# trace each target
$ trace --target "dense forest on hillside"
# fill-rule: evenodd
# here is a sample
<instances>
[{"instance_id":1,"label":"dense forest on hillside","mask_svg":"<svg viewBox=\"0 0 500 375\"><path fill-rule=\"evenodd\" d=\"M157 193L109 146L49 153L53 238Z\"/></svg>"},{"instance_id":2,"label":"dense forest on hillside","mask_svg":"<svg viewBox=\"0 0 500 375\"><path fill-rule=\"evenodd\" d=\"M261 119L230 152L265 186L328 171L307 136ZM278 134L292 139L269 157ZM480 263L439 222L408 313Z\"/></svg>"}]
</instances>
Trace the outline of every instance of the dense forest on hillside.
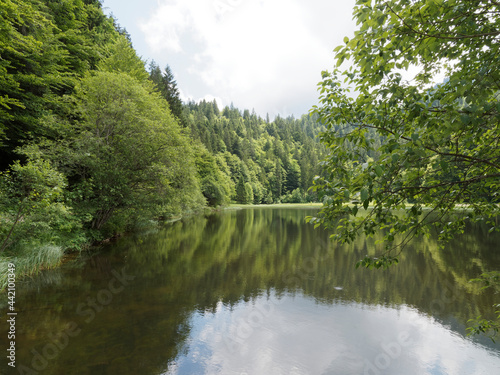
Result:
<instances>
[{"instance_id":1,"label":"dense forest on hillside","mask_svg":"<svg viewBox=\"0 0 500 375\"><path fill-rule=\"evenodd\" d=\"M207 206L216 207L234 202L243 203L311 202L317 198L307 190L318 170L323 150L316 136L324 129L313 117L263 119L252 112L231 107L218 108L216 102L182 103L173 74L168 66L163 70L153 62L146 69L146 62L138 57L125 30L114 19L104 15L99 0L2 0L0 24L0 254L3 260L0 267L6 266L9 259L25 259L24 272L57 263L66 249L77 249L151 221L196 211Z\"/></svg>"},{"instance_id":2,"label":"dense forest on hillside","mask_svg":"<svg viewBox=\"0 0 500 375\"><path fill-rule=\"evenodd\" d=\"M220 110L215 100L211 102L204 101L182 104L172 72L168 66L163 71L153 61L150 65L150 77L162 95L168 102L172 112L182 127L188 129L197 150L196 164L201 182L202 191L209 205L214 206L228 203L230 201L245 204L277 203L282 202L293 203L312 202L317 196L308 191L314 176L320 174L319 161L323 152L318 136L325 128L318 123L316 116L303 115L300 119L276 117L271 123L268 115L265 120L252 111L247 110L242 111L231 105Z\"/></svg>"},{"instance_id":3,"label":"dense forest on hillside","mask_svg":"<svg viewBox=\"0 0 500 375\"><path fill-rule=\"evenodd\" d=\"M193 138L203 144L201 155L204 163L213 159L220 170L231 179L227 185L224 180L214 181L206 166L197 162L199 172L202 179L202 190L210 204L227 203L227 196L239 203L275 203L280 202L297 203L313 201L315 197L307 192L315 175L319 174L320 147L316 137L320 129L316 124L314 118L304 115L299 121L292 118L284 119L278 116L273 122L265 121L247 109L242 114L237 108L227 107L220 113L215 102L202 102L198 104L189 102L185 109L185 116ZM211 195L211 187L219 186L230 192L223 200Z\"/></svg>"}]
</instances>

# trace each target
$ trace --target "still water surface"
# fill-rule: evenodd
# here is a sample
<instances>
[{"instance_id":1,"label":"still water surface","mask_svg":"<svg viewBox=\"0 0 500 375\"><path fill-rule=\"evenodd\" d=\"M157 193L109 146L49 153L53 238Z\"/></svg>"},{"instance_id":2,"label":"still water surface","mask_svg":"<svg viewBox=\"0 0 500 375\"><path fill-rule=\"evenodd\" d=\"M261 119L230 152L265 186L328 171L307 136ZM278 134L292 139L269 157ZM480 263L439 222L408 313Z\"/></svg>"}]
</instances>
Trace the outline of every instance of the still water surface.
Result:
<instances>
[{"instance_id":1,"label":"still water surface","mask_svg":"<svg viewBox=\"0 0 500 375\"><path fill-rule=\"evenodd\" d=\"M488 317L499 297L468 282L482 272L500 268L499 236L488 235L482 227L471 227L465 234L440 250L433 238L420 240L405 250L398 265L387 270L353 269L356 261L377 249L376 239L360 239L349 247L329 243L328 233L304 223L304 217L314 213L315 209L293 208L254 208L224 212L204 217L193 217L173 223L164 228L125 237L90 256L17 284L16 371L11 371L3 354L0 363L6 374L176 374L214 374L257 375L292 374L449 375L500 374L500 345L484 337L465 338L466 321L480 314ZM6 324L0 325L0 347L8 349ZM0 308L2 321L6 315L6 302L2 298Z\"/></svg>"}]
</instances>

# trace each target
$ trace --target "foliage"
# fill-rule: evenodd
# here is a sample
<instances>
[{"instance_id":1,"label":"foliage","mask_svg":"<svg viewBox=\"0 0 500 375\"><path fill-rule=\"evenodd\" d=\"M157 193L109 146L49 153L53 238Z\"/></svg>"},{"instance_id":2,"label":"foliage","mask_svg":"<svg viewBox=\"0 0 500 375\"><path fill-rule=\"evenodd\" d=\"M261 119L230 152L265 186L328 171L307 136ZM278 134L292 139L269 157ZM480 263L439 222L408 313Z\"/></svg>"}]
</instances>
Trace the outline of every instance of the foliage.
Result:
<instances>
[{"instance_id":1,"label":"foliage","mask_svg":"<svg viewBox=\"0 0 500 375\"><path fill-rule=\"evenodd\" d=\"M480 276L481 277L470 280L470 282L479 283L483 284L482 289L485 289L491 287L498 288L500 285L500 271L492 271L490 272L486 272L480 275Z\"/></svg>"},{"instance_id":2,"label":"foliage","mask_svg":"<svg viewBox=\"0 0 500 375\"><path fill-rule=\"evenodd\" d=\"M302 116L299 120L292 117L284 119L278 116L272 123L247 110L241 111L231 106L220 111L216 102L202 101L198 104L191 102L185 106L184 113L192 138L203 144L210 154L224 161L224 173L231 178L231 189L230 198L237 203L271 203L285 200L290 201L292 193L298 188L305 196L298 198L299 192L295 193L294 201L314 201L317 195L312 192L305 193L310 186L315 175L321 173L318 161L321 157L323 150L316 137L323 128L315 116Z\"/></svg>"},{"instance_id":3,"label":"foliage","mask_svg":"<svg viewBox=\"0 0 500 375\"><path fill-rule=\"evenodd\" d=\"M494 342L500 330L500 304L497 304L492 307L499 309L495 311L496 317L494 320L490 319L485 319L480 315L475 318L467 320L468 325L467 330L468 331L467 336L479 335L480 334L486 334Z\"/></svg>"},{"instance_id":4,"label":"foliage","mask_svg":"<svg viewBox=\"0 0 500 375\"><path fill-rule=\"evenodd\" d=\"M163 73L157 64L153 60L150 65L150 79L156 86L158 90L167 101L172 113L179 121L182 126L186 128L186 120L183 111L183 106L178 88L172 72L169 66L167 65Z\"/></svg>"},{"instance_id":5,"label":"foliage","mask_svg":"<svg viewBox=\"0 0 500 375\"><path fill-rule=\"evenodd\" d=\"M322 148L314 138L323 127L312 117L265 120L247 110L241 111L231 106L220 111L215 102L182 103L175 79L169 66L163 71L153 62L148 72L132 46L127 32L113 18L104 16L100 0L37 1L3 0L0 13L0 245L1 260L16 259L21 273L56 264L65 249L81 249L87 244L108 238L142 223L198 210L207 204L214 207L228 204L240 195L239 201L247 203L278 202L285 195L300 199L319 170L317 166ZM307 201L315 199L315 193L307 193Z\"/></svg>"},{"instance_id":6,"label":"foliage","mask_svg":"<svg viewBox=\"0 0 500 375\"><path fill-rule=\"evenodd\" d=\"M9 249L13 244L21 242L33 244L56 244L69 246L72 231L78 228L78 224L72 216L71 209L62 201L63 191L66 185L66 177L52 167L48 161L34 160L22 165L18 162L14 163L10 170L0 174L0 253Z\"/></svg>"},{"instance_id":7,"label":"foliage","mask_svg":"<svg viewBox=\"0 0 500 375\"><path fill-rule=\"evenodd\" d=\"M55 144L59 149L64 147L64 137L71 133L71 128L65 125L76 121L72 100L68 99L79 79L95 67L104 55L106 45L115 41L118 35L113 26L113 21L103 14L100 2L96 0L37 1L3 0L0 13L0 230L0 264L11 260L15 262L19 277L34 272L40 268L53 266L58 263L65 249L80 249L90 240L82 228L82 221L67 190L74 183L59 164L39 151L47 144Z\"/></svg>"},{"instance_id":8,"label":"foliage","mask_svg":"<svg viewBox=\"0 0 500 375\"><path fill-rule=\"evenodd\" d=\"M494 343L500 329L500 303L493 306L495 308L496 320L491 320L485 319L480 315L473 319L468 319L469 327L467 328L468 336L480 334L487 334ZM497 294L500 286L500 272L498 271L483 272L480 277L470 280L470 282L475 283L483 284L482 289L493 288Z\"/></svg>"},{"instance_id":9,"label":"foliage","mask_svg":"<svg viewBox=\"0 0 500 375\"><path fill-rule=\"evenodd\" d=\"M497 316L495 320L491 320L485 319L479 316L474 319L467 320L469 325L470 325L467 329L468 333L467 336L483 334L488 334L490 338L493 342L496 342L495 339L500 329L500 310L496 311ZM500 305L495 305L494 308L500 308Z\"/></svg>"},{"instance_id":10,"label":"foliage","mask_svg":"<svg viewBox=\"0 0 500 375\"><path fill-rule=\"evenodd\" d=\"M125 36L119 35L115 43L109 45L106 52L107 56L100 61L97 68L102 71L117 73L124 73L140 82L143 82L147 80L149 76L145 69L144 62L137 56L136 52L132 47L131 43L127 40Z\"/></svg>"},{"instance_id":11,"label":"foliage","mask_svg":"<svg viewBox=\"0 0 500 375\"><path fill-rule=\"evenodd\" d=\"M320 105L312 109L329 128L320 137L331 153L325 161L325 177L316 180L314 189L325 198L321 217L308 219L314 223L337 227L336 239L351 243L360 232L369 235L384 229L385 252L363 259L357 265L385 267L395 262L403 247L416 235L428 234L434 226L443 242L462 232L467 220L487 222L492 230L499 229L492 219L500 213L500 150L499 51L500 21L498 5L489 1L464 2L456 0L381 1L358 0L353 13L359 27L352 39L344 38L345 45L336 48L337 69L346 61L352 65L343 71L324 72L320 85ZM383 140L380 146L375 147L376 137ZM418 72L409 80L403 79L412 72ZM436 84L445 74L443 83Z\"/></svg>"},{"instance_id":12,"label":"foliage","mask_svg":"<svg viewBox=\"0 0 500 375\"><path fill-rule=\"evenodd\" d=\"M94 68L102 53L104 44L111 40L113 32L112 23L104 16L100 7L95 4L85 4L80 0L69 0L62 2L44 2L36 0L23 1L17 0L3 0L0 16L0 141L0 167L3 171L16 159L15 148L28 142L36 141L39 137L50 136L41 120L47 115L53 113L66 113L66 104L61 99L62 95L70 93L76 82L75 77L81 76L89 69Z\"/></svg>"},{"instance_id":13,"label":"foliage","mask_svg":"<svg viewBox=\"0 0 500 375\"><path fill-rule=\"evenodd\" d=\"M214 207L226 205L230 202L230 198L234 189L234 184L229 176L229 172L225 164L224 160L213 156L203 145L199 145L195 151L195 160L199 178L200 178L201 190L209 206Z\"/></svg>"},{"instance_id":14,"label":"foliage","mask_svg":"<svg viewBox=\"0 0 500 375\"><path fill-rule=\"evenodd\" d=\"M183 106L180 99L176 82L168 65L163 73L156 63L152 62L150 66L150 78L160 93L168 102L172 113L183 127L189 128L193 139L204 146L202 162L201 155L197 156L197 164L203 193L209 205L214 206L227 203L231 200L243 204L254 204L278 202L284 200L301 202L315 200L316 194L312 192L304 193L310 186L315 175L320 173L318 162L321 156L322 148L315 138L322 128L316 117L303 116L298 120L291 117L284 119L279 116L272 122L265 120L248 110L241 111L233 106L227 107L220 111L216 101L208 102L203 100L199 103L190 102ZM223 171L214 169L212 157L223 162ZM292 199L292 192L299 189L308 197L299 197L297 192ZM222 175L230 176L230 182L220 180ZM207 168L212 171L208 176Z\"/></svg>"},{"instance_id":15,"label":"foliage","mask_svg":"<svg viewBox=\"0 0 500 375\"><path fill-rule=\"evenodd\" d=\"M236 186L236 203L245 204L250 204L252 203L254 199L253 190L249 182L246 182L244 177L242 176L241 175Z\"/></svg>"},{"instance_id":16,"label":"foliage","mask_svg":"<svg viewBox=\"0 0 500 375\"><path fill-rule=\"evenodd\" d=\"M377 229L387 229L385 239L390 254L397 251L415 235L427 233L429 222L438 226L441 240L448 239L463 228L466 219L487 220L499 213L500 150L498 143L500 139L498 87L500 72L497 65L499 25L498 9L489 2L429 1L425 0L408 3L400 1L357 1L354 16L360 26L353 39L345 39L346 45L337 48L337 65L350 58L352 66L345 71L323 72L323 80L320 84L320 106L312 109L328 127L328 131L322 134L322 142L331 150L326 162L327 177L316 180L315 189L322 192L325 198L323 222L330 223L339 220L337 239L349 242L361 231L369 235ZM385 140L378 150L380 156L375 159L360 156L362 151L373 151L373 138L367 130L372 129ZM401 70L411 68L420 70L412 82L403 80ZM461 216L450 219L450 212L459 207L466 207ZM437 86L431 84L444 71L447 79ZM341 83L343 78L356 93L354 98ZM367 209L374 205L366 216L357 215L361 208ZM405 209L406 216L397 216L395 209ZM395 246L396 233L404 235ZM432 208L424 215L424 207ZM339 134L338 128L347 130Z\"/></svg>"},{"instance_id":17,"label":"foliage","mask_svg":"<svg viewBox=\"0 0 500 375\"><path fill-rule=\"evenodd\" d=\"M2 179L2 248L10 247L11 251L21 253L24 246L17 246L26 230L31 230L25 237L41 245L44 241L77 248L90 239L110 236L142 218L163 217L201 206L203 201L188 135L180 130L165 101L155 92L142 62L114 21L103 14L99 1L70 0L62 2L52 2L7 0L3 3L0 17L1 51L0 104L1 110L2 170L6 171ZM37 196L44 204L33 208L34 198L27 193L23 195L23 180L27 186L35 180L26 177L26 172L36 170L47 172L46 179L57 174L65 183L59 184L57 199L49 202L46 198ZM64 239L54 240L63 233L55 229L50 215L73 234ZM27 212L24 202L29 202L33 212ZM35 222L39 232L32 230ZM83 225L86 232L79 230Z\"/></svg>"},{"instance_id":18,"label":"foliage","mask_svg":"<svg viewBox=\"0 0 500 375\"><path fill-rule=\"evenodd\" d=\"M74 125L69 125L63 142L47 142L36 147L44 156L51 159L71 179L70 195L76 211L89 228L101 231L112 217L120 218L122 222L118 231L124 230L137 214L167 216L201 204L193 157L186 138L171 115L166 102L155 93L151 84L145 78L143 83L124 73L97 72L88 76L77 86L74 98L81 121ZM118 229L115 224L113 231Z\"/></svg>"}]
</instances>

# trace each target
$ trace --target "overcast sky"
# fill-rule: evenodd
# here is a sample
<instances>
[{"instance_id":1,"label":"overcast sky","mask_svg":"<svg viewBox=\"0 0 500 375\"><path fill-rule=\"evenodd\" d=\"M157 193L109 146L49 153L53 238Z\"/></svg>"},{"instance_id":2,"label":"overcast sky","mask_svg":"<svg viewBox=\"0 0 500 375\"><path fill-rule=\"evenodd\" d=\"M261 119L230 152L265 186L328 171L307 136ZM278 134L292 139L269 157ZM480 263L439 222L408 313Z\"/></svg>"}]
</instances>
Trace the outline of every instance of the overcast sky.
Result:
<instances>
[{"instance_id":1,"label":"overcast sky","mask_svg":"<svg viewBox=\"0 0 500 375\"><path fill-rule=\"evenodd\" d=\"M232 103L240 109L253 109L264 118L267 112L272 118L276 115L297 117L308 112L318 99L317 84L321 79L321 70L331 70L334 63L333 49L342 42L344 36L352 37L355 27L352 17L353 0L120 0L104 0L103 7L107 14L113 13L121 26L126 28L139 55L148 62L155 60L161 68L170 65L184 100L216 99L221 107Z\"/></svg>"}]
</instances>

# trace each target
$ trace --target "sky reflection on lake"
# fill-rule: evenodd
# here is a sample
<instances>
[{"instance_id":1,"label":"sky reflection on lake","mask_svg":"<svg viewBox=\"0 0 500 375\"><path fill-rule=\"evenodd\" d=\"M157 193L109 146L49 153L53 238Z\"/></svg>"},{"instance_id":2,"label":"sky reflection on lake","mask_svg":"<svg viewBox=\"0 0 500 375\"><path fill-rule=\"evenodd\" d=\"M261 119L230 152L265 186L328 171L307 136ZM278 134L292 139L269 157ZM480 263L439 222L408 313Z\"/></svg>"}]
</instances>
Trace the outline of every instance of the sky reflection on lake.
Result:
<instances>
[{"instance_id":1,"label":"sky reflection on lake","mask_svg":"<svg viewBox=\"0 0 500 375\"><path fill-rule=\"evenodd\" d=\"M483 375L500 373L500 355L497 351L465 338L445 325L407 306L394 307L374 306L352 303L338 302L331 304L319 304L314 299L300 294L277 297L273 291L270 296L261 296L249 302L241 302L232 307L219 303L215 312L194 312L189 321L192 327L185 352L174 361L166 374L237 374L241 375L276 374L356 374L461 375Z\"/></svg>"}]
</instances>

